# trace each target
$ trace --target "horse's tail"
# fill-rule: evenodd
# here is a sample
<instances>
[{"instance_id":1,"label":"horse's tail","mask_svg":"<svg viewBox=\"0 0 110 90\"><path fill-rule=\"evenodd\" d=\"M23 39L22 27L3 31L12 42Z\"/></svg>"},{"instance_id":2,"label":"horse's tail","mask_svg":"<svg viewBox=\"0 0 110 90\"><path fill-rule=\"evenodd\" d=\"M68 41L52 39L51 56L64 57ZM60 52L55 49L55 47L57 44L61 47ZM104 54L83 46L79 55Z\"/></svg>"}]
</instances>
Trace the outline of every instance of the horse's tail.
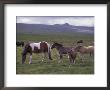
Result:
<instances>
[{"instance_id":1,"label":"horse's tail","mask_svg":"<svg viewBox=\"0 0 110 90\"><path fill-rule=\"evenodd\" d=\"M49 43L48 45L48 49L49 59L52 60L51 55L51 47Z\"/></svg>"}]
</instances>

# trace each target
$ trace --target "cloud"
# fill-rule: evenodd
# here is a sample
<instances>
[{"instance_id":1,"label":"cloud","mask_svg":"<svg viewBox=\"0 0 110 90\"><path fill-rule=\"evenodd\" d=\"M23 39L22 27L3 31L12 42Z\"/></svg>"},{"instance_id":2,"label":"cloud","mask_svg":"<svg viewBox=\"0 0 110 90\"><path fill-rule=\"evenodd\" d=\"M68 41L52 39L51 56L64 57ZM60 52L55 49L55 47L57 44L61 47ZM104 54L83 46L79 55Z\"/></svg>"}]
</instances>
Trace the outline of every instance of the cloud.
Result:
<instances>
[{"instance_id":1,"label":"cloud","mask_svg":"<svg viewBox=\"0 0 110 90\"><path fill-rule=\"evenodd\" d=\"M94 26L94 16L17 16L17 23L21 23L34 24L47 24L51 25L56 24L60 24L69 23L70 25L81 26Z\"/></svg>"}]
</instances>

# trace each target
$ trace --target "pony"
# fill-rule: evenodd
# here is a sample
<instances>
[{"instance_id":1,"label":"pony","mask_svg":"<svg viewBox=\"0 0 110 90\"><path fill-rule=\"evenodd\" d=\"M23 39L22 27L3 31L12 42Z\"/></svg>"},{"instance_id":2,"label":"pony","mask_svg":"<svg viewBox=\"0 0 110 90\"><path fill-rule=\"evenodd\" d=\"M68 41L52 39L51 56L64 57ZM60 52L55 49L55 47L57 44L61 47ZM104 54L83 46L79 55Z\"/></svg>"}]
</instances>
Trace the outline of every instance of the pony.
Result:
<instances>
[{"instance_id":1,"label":"pony","mask_svg":"<svg viewBox=\"0 0 110 90\"><path fill-rule=\"evenodd\" d=\"M17 41L16 44L16 46L22 46L23 47L24 46L24 42L23 41L19 42L21 41Z\"/></svg>"},{"instance_id":2,"label":"pony","mask_svg":"<svg viewBox=\"0 0 110 90\"><path fill-rule=\"evenodd\" d=\"M78 42L77 40L77 45L83 45L83 40L79 40Z\"/></svg>"},{"instance_id":3,"label":"pony","mask_svg":"<svg viewBox=\"0 0 110 90\"><path fill-rule=\"evenodd\" d=\"M83 58L84 54L90 54L90 56L93 56L94 54L94 46L76 46L75 50L78 52L80 52L80 53Z\"/></svg>"},{"instance_id":4,"label":"pony","mask_svg":"<svg viewBox=\"0 0 110 90\"><path fill-rule=\"evenodd\" d=\"M78 42L77 40L77 45L79 43L83 43L83 40L79 40Z\"/></svg>"},{"instance_id":5,"label":"pony","mask_svg":"<svg viewBox=\"0 0 110 90\"><path fill-rule=\"evenodd\" d=\"M60 59L59 63L63 57L64 54L68 54L68 57L70 61L70 63L75 63L76 55L77 57L77 52L71 47L65 47L61 44L55 42L55 43L52 44L51 49L56 48L58 52Z\"/></svg>"},{"instance_id":6,"label":"pony","mask_svg":"<svg viewBox=\"0 0 110 90\"><path fill-rule=\"evenodd\" d=\"M50 44L44 41L36 43L27 43L24 47L22 54L22 64L25 62L27 53L31 54L30 55L30 59L29 64L33 63L32 62L32 53L44 53L44 55L45 57L47 52L49 60L49 63L51 59L52 61L51 55L51 51Z\"/></svg>"}]
</instances>

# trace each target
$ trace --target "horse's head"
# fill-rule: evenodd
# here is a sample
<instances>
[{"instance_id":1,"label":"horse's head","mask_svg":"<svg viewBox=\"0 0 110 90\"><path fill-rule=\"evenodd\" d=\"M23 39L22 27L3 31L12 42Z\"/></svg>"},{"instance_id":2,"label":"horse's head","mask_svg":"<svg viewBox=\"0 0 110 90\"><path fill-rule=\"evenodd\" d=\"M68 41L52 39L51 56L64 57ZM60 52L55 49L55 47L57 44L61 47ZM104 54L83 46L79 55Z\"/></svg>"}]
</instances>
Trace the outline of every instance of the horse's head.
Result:
<instances>
[{"instance_id":1,"label":"horse's head","mask_svg":"<svg viewBox=\"0 0 110 90\"><path fill-rule=\"evenodd\" d=\"M59 47L62 47L64 45L54 42L56 43L52 44L51 49Z\"/></svg>"},{"instance_id":2,"label":"horse's head","mask_svg":"<svg viewBox=\"0 0 110 90\"><path fill-rule=\"evenodd\" d=\"M80 46L76 46L75 49L78 53L79 52L82 46L78 45Z\"/></svg>"},{"instance_id":3,"label":"horse's head","mask_svg":"<svg viewBox=\"0 0 110 90\"><path fill-rule=\"evenodd\" d=\"M27 51L28 53L31 49L30 44L29 43L25 45L23 49L22 56L22 64L25 62L26 58Z\"/></svg>"},{"instance_id":4,"label":"horse's head","mask_svg":"<svg viewBox=\"0 0 110 90\"><path fill-rule=\"evenodd\" d=\"M83 43L83 40L79 40L78 42L77 40L77 45L79 43Z\"/></svg>"}]
</instances>

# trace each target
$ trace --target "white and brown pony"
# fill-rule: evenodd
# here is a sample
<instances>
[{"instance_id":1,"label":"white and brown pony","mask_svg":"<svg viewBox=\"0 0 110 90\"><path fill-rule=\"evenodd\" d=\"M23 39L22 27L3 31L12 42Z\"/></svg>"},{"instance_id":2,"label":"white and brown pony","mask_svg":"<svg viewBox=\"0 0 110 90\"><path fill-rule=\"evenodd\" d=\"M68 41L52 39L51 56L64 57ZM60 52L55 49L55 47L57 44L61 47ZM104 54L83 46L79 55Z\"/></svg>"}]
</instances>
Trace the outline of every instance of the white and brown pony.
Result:
<instances>
[{"instance_id":1,"label":"white and brown pony","mask_svg":"<svg viewBox=\"0 0 110 90\"><path fill-rule=\"evenodd\" d=\"M44 57L47 53L48 55L49 61L49 63L51 59L52 61L51 54L51 49L50 44L44 41L36 43L27 43L24 47L22 54L22 64L25 62L27 53L31 54L30 55L30 59L29 64L33 63L32 62L32 53L44 53Z\"/></svg>"},{"instance_id":2,"label":"white and brown pony","mask_svg":"<svg viewBox=\"0 0 110 90\"><path fill-rule=\"evenodd\" d=\"M75 49L78 53L79 51L83 59L84 54L89 54L91 56L95 55L94 54L94 46L77 46Z\"/></svg>"}]
</instances>

